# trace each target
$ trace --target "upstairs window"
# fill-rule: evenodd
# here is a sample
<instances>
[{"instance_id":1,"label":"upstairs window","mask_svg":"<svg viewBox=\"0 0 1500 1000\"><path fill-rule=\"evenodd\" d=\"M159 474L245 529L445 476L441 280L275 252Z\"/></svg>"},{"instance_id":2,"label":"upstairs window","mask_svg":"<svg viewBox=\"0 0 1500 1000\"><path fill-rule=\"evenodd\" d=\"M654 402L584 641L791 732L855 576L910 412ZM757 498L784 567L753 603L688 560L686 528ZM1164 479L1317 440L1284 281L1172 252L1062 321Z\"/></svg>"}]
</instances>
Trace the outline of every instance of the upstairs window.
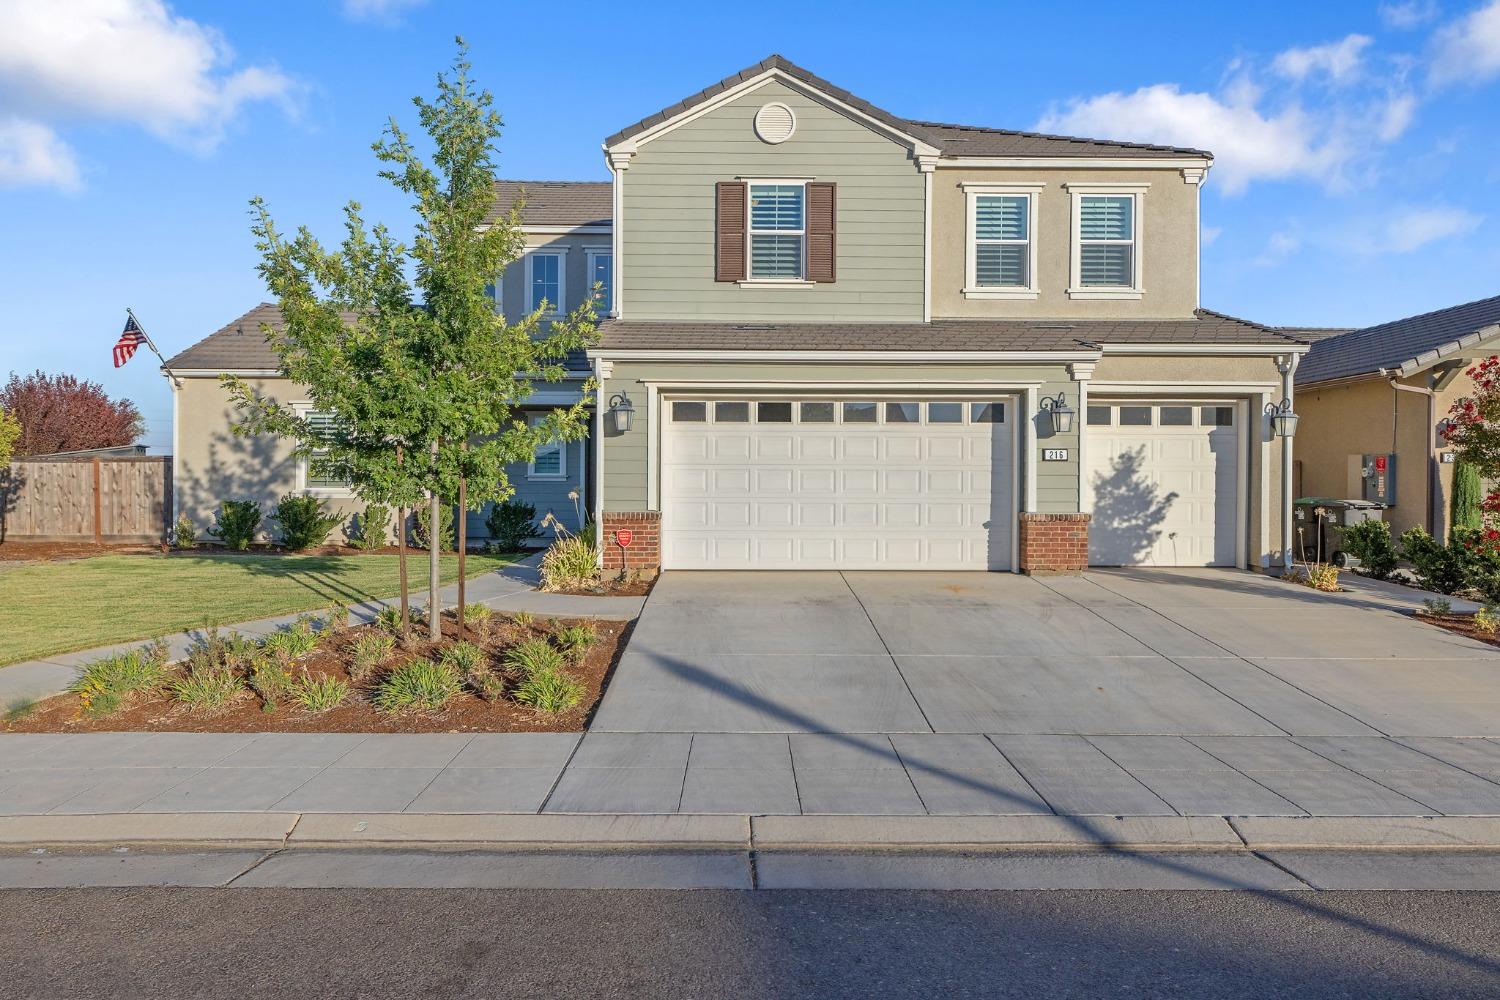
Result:
<instances>
[{"instance_id":1,"label":"upstairs window","mask_svg":"<svg viewBox=\"0 0 1500 1000\"><path fill-rule=\"evenodd\" d=\"M556 315L563 311L564 273L563 254L555 252L533 252L527 256L529 297L527 307L530 312L547 303L547 315Z\"/></svg>"},{"instance_id":2,"label":"upstairs window","mask_svg":"<svg viewBox=\"0 0 1500 1000\"><path fill-rule=\"evenodd\" d=\"M1035 238L1037 193L1043 184L965 183L968 210L967 271L964 295L971 298L1033 298L1037 297Z\"/></svg>"},{"instance_id":3,"label":"upstairs window","mask_svg":"<svg viewBox=\"0 0 1500 1000\"><path fill-rule=\"evenodd\" d=\"M1074 241L1072 286L1069 291L1074 298L1137 298L1141 295L1140 234L1140 204L1145 187L1136 185L1100 185L1093 188L1072 188L1074 199Z\"/></svg>"},{"instance_id":4,"label":"upstairs window","mask_svg":"<svg viewBox=\"0 0 1500 1000\"><path fill-rule=\"evenodd\" d=\"M799 183L750 183L749 188L749 278L754 279L785 280L801 280L804 276L805 186Z\"/></svg>"},{"instance_id":5,"label":"upstairs window","mask_svg":"<svg viewBox=\"0 0 1500 1000\"><path fill-rule=\"evenodd\" d=\"M587 265L589 286L594 297L596 314L601 318L607 316L612 308L612 252L605 250L589 250L587 254Z\"/></svg>"}]
</instances>

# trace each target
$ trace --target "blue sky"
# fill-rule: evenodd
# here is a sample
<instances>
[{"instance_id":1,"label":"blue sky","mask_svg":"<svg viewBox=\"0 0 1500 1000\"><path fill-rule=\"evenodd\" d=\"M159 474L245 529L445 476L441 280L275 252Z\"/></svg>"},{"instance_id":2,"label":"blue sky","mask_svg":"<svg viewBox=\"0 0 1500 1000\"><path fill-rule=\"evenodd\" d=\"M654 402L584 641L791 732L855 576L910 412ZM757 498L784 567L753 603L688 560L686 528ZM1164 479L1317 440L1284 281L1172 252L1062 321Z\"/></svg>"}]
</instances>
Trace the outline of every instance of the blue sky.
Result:
<instances>
[{"instance_id":1,"label":"blue sky","mask_svg":"<svg viewBox=\"0 0 1500 1000\"><path fill-rule=\"evenodd\" d=\"M506 117L501 172L513 178L607 179L598 144L605 135L775 51L898 115L935 120L1195 145L1218 154L1204 197L1203 305L1274 324L1362 325L1500 293L1500 0L1225 4L1165 3L1102 6L995 3L913 5L876 2L845 5L763 2L752 11L698 4L545 5L449 0L310 0L240 4L146 0L0 0L0 288L8 317L0 330L0 375L40 368L92 378L142 406L154 447L170 443L170 396L146 354L117 372L108 356L129 304L168 355L265 299L248 230L247 199L262 194L284 229L301 223L336 238L340 205L353 197L400 232L409 216L379 178L369 148L389 114L414 126L410 102L451 59L454 34L468 38L477 75Z\"/></svg>"}]
</instances>

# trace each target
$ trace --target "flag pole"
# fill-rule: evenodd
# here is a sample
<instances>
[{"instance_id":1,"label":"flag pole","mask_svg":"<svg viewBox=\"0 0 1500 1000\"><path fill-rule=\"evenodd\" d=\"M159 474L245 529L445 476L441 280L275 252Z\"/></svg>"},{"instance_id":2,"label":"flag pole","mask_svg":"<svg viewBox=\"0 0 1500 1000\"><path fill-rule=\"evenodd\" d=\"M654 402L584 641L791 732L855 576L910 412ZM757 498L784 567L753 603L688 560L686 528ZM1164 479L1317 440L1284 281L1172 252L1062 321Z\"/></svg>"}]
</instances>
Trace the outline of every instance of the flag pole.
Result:
<instances>
[{"instance_id":1,"label":"flag pole","mask_svg":"<svg viewBox=\"0 0 1500 1000\"><path fill-rule=\"evenodd\" d=\"M137 327L145 339L147 345L160 360L162 369L169 376L176 387L181 388L182 384L180 379L168 366L166 361L130 307L127 307L127 314L134 320Z\"/></svg>"}]
</instances>

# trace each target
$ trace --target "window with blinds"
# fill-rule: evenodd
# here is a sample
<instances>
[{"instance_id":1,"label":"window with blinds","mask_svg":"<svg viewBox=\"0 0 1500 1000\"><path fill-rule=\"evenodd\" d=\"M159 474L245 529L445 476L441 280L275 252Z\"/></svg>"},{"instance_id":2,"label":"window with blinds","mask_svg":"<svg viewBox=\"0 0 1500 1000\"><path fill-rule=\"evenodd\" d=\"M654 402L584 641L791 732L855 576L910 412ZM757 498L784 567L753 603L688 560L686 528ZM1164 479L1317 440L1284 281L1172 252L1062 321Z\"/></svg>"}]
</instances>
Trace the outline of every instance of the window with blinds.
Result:
<instances>
[{"instance_id":1,"label":"window with blinds","mask_svg":"<svg viewBox=\"0 0 1500 1000\"><path fill-rule=\"evenodd\" d=\"M974 284L978 287L1025 288L1030 286L1030 198L1025 195L977 195L974 204Z\"/></svg>"},{"instance_id":2,"label":"window with blinds","mask_svg":"<svg viewBox=\"0 0 1500 1000\"><path fill-rule=\"evenodd\" d=\"M798 280L804 278L805 188L803 184L750 184L749 190L748 230L749 236L749 276L753 279L775 279Z\"/></svg>"},{"instance_id":3,"label":"window with blinds","mask_svg":"<svg viewBox=\"0 0 1500 1000\"><path fill-rule=\"evenodd\" d=\"M347 490L350 486L348 479L336 465L329 459L326 450L313 450L305 460L304 488L312 490ZM333 440L341 434L342 423L334 414L313 411L303 414L303 419L316 435L325 440Z\"/></svg>"},{"instance_id":4,"label":"window with blinds","mask_svg":"<svg viewBox=\"0 0 1500 1000\"><path fill-rule=\"evenodd\" d=\"M588 253L589 282L594 297L596 313L601 317L607 315L612 307L612 253L606 252Z\"/></svg>"},{"instance_id":5,"label":"window with blinds","mask_svg":"<svg viewBox=\"0 0 1500 1000\"><path fill-rule=\"evenodd\" d=\"M528 477L535 479L562 479L566 477L566 443L561 441L551 441L538 446L528 469ZM529 422L533 427L544 421L545 415L537 414L529 417Z\"/></svg>"},{"instance_id":6,"label":"window with blinds","mask_svg":"<svg viewBox=\"0 0 1500 1000\"><path fill-rule=\"evenodd\" d=\"M550 253L534 253L529 256L530 278L530 299L528 308L533 310L541 306L545 300L548 305L548 313L557 313L562 311L562 258L560 254Z\"/></svg>"},{"instance_id":7,"label":"window with blinds","mask_svg":"<svg viewBox=\"0 0 1500 1000\"><path fill-rule=\"evenodd\" d=\"M1130 288L1135 287L1135 197L1128 195L1084 195L1079 200L1079 281L1083 287Z\"/></svg>"}]
</instances>

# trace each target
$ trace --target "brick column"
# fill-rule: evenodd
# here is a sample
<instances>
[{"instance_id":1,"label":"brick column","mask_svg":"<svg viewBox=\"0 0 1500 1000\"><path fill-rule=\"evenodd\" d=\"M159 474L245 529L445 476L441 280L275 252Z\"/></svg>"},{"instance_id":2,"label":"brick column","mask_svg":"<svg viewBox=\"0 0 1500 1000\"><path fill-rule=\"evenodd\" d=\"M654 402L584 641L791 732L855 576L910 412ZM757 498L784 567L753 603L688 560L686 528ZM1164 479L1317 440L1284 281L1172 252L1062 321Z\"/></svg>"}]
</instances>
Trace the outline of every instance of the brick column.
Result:
<instances>
[{"instance_id":1,"label":"brick column","mask_svg":"<svg viewBox=\"0 0 1500 1000\"><path fill-rule=\"evenodd\" d=\"M1048 514L1024 512L1019 515L1019 570L1029 575L1067 575L1081 573L1088 566L1088 526L1092 516L1085 513L1060 513Z\"/></svg>"},{"instance_id":2,"label":"brick column","mask_svg":"<svg viewBox=\"0 0 1500 1000\"><path fill-rule=\"evenodd\" d=\"M639 571L648 576L653 576L660 570L660 512L652 511L626 512L606 512L603 516L603 531L599 539L603 554L603 564L606 575L618 574L624 564L631 571ZM633 536L632 543L622 556L622 548L614 541L614 533L621 529L631 530Z\"/></svg>"}]
</instances>

